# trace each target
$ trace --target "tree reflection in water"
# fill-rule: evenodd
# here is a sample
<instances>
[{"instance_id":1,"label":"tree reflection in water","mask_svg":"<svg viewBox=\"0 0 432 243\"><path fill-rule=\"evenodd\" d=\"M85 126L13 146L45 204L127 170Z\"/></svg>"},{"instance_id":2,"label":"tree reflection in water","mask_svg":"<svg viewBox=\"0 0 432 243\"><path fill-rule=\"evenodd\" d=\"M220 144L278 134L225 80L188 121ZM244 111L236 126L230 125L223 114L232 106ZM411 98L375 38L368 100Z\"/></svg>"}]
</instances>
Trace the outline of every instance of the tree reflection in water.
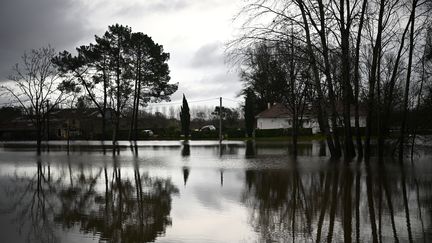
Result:
<instances>
[{"instance_id":1,"label":"tree reflection in water","mask_svg":"<svg viewBox=\"0 0 432 243\"><path fill-rule=\"evenodd\" d=\"M250 210L249 223L259 235L259 242L400 242L428 242L432 240L430 232L425 232L424 226L432 223L429 211L432 204L431 185L426 178L410 176L408 168L402 164L390 162L380 164L376 162L366 163L355 161L349 163L341 161L328 161L328 165L325 170L309 171L302 172L294 163L293 169L281 170L246 170L245 175L245 189L241 200ZM412 231L415 224L417 233Z\"/></svg>"},{"instance_id":2,"label":"tree reflection in water","mask_svg":"<svg viewBox=\"0 0 432 243\"><path fill-rule=\"evenodd\" d=\"M65 229L79 228L81 232L99 235L101 240L108 240L114 242L145 242L154 241L158 235L164 233L166 226L171 224L170 216L172 196L179 192L169 179L151 177L146 173L140 172L138 166L133 169L134 174L132 179L127 176L122 175L122 169L115 163L112 169L105 167L96 169L90 168L85 168L81 165L77 170L73 172L73 166L68 165L67 172L63 169L59 169L56 174L51 173L48 165L44 165L42 161L37 161L37 169L33 176L25 175L21 176L17 175L12 180L13 189L7 192L7 197L12 206L6 209L5 213L12 214L19 223L20 232L27 235L27 242L58 242L59 238L56 234L56 226L60 225Z\"/></svg>"},{"instance_id":3,"label":"tree reflection in water","mask_svg":"<svg viewBox=\"0 0 432 243\"><path fill-rule=\"evenodd\" d=\"M36 166L36 171L31 177L22 178L16 175L10 181L10 187L4 187L6 196L13 200L14 202L1 208L1 213L12 214L14 222L18 225L20 233L25 234L25 237L28 242L57 242L58 238L55 234L55 226L52 220L55 213L55 207L57 206L51 199L56 196L57 191L55 185L57 185L59 181L52 181L51 174L51 169L49 165L43 165L41 161L37 159Z\"/></svg>"}]
</instances>

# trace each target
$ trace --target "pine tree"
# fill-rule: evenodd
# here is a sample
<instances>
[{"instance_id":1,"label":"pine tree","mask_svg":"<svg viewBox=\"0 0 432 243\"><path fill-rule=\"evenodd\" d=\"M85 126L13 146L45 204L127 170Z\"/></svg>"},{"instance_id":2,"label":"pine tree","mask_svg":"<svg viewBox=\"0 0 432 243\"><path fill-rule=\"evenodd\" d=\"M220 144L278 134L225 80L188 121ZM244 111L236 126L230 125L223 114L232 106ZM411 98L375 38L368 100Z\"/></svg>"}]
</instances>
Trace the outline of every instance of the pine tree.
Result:
<instances>
[{"instance_id":1,"label":"pine tree","mask_svg":"<svg viewBox=\"0 0 432 243\"><path fill-rule=\"evenodd\" d=\"M183 95L183 103L181 107L180 118L181 122L182 132L184 134L186 141L189 137L190 131L190 115L188 103L186 99L184 93Z\"/></svg>"}]
</instances>

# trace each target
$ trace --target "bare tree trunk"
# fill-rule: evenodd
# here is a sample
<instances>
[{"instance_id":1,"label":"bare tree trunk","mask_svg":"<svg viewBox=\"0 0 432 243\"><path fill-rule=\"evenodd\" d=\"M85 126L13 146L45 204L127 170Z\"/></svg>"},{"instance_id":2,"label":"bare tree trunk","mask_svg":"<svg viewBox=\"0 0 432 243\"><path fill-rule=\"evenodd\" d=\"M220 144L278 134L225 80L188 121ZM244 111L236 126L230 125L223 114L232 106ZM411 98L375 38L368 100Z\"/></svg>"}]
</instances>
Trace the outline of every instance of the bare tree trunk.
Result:
<instances>
[{"instance_id":1,"label":"bare tree trunk","mask_svg":"<svg viewBox=\"0 0 432 243\"><path fill-rule=\"evenodd\" d=\"M49 152L49 148L50 132L50 123L49 114L50 110L49 106L49 102L50 101L46 100L46 112L44 118L45 116L46 124L45 128L46 130L46 151Z\"/></svg>"},{"instance_id":2,"label":"bare tree trunk","mask_svg":"<svg viewBox=\"0 0 432 243\"><path fill-rule=\"evenodd\" d=\"M70 123L68 118L67 123L67 152L69 155L70 147Z\"/></svg>"},{"instance_id":3,"label":"bare tree trunk","mask_svg":"<svg viewBox=\"0 0 432 243\"><path fill-rule=\"evenodd\" d=\"M424 83L425 79L425 53L424 56L422 58L422 72L420 85L419 92L417 98L417 102L416 106L415 115L418 115L420 107L421 101L421 97ZM411 151L411 156L410 154L411 160L413 160L414 154L415 140L417 135L418 123L416 119L414 120L413 139L412 137Z\"/></svg>"},{"instance_id":4,"label":"bare tree trunk","mask_svg":"<svg viewBox=\"0 0 432 243\"><path fill-rule=\"evenodd\" d=\"M342 74L343 106L344 132L344 156L348 158L355 156L355 152L354 145L352 140L351 123L351 119L350 110L351 104L352 88L350 82L350 52L349 48L350 28L349 17L347 17L347 21L345 24L344 1L346 0L340 0L340 4L339 8L340 14L341 38L342 60ZM351 11L348 7L350 3L347 3L347 11Z\"/></svg>"},{"instance_id":5,"label":"bare tree trunk","mask_svg":"<svg viewBox=\"0 0 432 243\"><path fill-rule=\"evenodd\" d=\"M359 24L355 49L354 72L354 83L355 89L354 93L355 117L356 140L357 150L358 156L361 157L363 156L363 147L362 143L360 127L359 118L359 102L360 80L359 66L360 54L360 50L364 20L365 13L367 4L367 0L363 0L360 19Z\"/></svg>"},{"instance_id":6,"label":"bare tree trunk","mask_svg":"<svg viewBox=\"0 0 432 243\"><path fill-rule=\"evenodd\" d=\"M370 147L370 143L372 131L372 117L374 113L373 104L374 106L374 95L376 78L377 72L378 60L380 57L379 55L382 47L381 47L383 27L383 19L384 11L386 0L380 0L380 4L378 24L377 35L375 42L375 47L374 45L373 52L371 70L369 80L368 108L367 125L366 130L365 153L366 156L370 156L371 151Z\"/></svg>"},{"instance_id":7,"label":"bare tree trunk","mask_svg":"<svg viewBox=\"0 0 432 243\"><path fill-rule=\"evenodd\" d=\"M380 58L378 59L377 70L377 81L376 79L377 87L377 99L376 103L377 117L377 121L376 119L377 125L378 146L378 153L379 161L382 161L383 157L383 149L384 151L383 145L385 144L381 144L380 141L382 140L384 131L381 130L382 125L382 116L381 111L382 113L382 108L381 95L382 97L381 90L381 50L379 53Z\"/></svg>"},{"instance_id":8,"label":"bare tree trunk","mask_svg":"<svg viewBox=\"0 0 432 243\"><path fill-rule=\"evenodd\" d=\"M108 83L108 78L104 68L103 73L103 100L102 115L101 113L102 119L102 134L101 139L104 140L106 139L106 119L107 101L107 89L109 84ZM106 64L106 61L104 58L104 62L103 64L105 69Z\"/></svg>"},{"instance_id":9,"label":"bare tree trunk","mask_svg":"<svg viewBox=\"0 0 432 243\"><path fill-rule=\"evenodd\" d=\"M141 70L141 58L140 58L138 70L138 83L136 101L134 123L134 140L137 141L138 137L138 124L139 112L140 100L142 79Z\"/></svg>"},{"instance_id":10,"label":"bare tree trunk","mask_svg":"<svg viewBox=\"0 0 432 243\"><path fill-rule=\"evenodd\" d=\"M406 124L408 109L408 104L410 84L411 74L412 61L413 57L414 41L414 36L415 18L415 14L418 0L413 0L412 6L411 23L410 37L409 50L408 64L407 71L407 76L406 80L404 97L403 110L403 115L401 127L400 131L399 146L399 160L402 160L404 155L404 143L406 128Z\"/></svg>"},{"instance_id":11,"label":"bare tree trunk","mask_svg":"<svg viewBox=\"0 0 432 243\"><path fill-rule=\"evenodd\" d=\"M296 112L294 112L293 117L292 135L292 137L293 155L296 156L298 155L298 143L297 145L298 137L298 125L297 116Z\"/></svg>"},{"instance_id":12,"label":"bare tree trunk","mask_svg":"<svg viewBox=\"0 0 432 243\"><path fill-rule=\"evenodd\" d=\"M135 123L136 109L137 103L136 105L137 99L137 92L138 82L138 77L135 78L134 91L134 96L132 112L132 117L130 122L129 135L129 139L131 142L132 138L132 134L135 130L134 129L136 125ZM137 66L139 65L137 60ZM134 139L136 142L136 137ZM138 67L137 68L138 70Z\"/></svg>"},{"instance_id":13,"label":"bare tree trunk","mask_svg":"<svg viewBox=\"0 0 432 243\"><path fill-rule=\"evenodd\" d=\"M117 103L116 104L116 111L115 128L113 134L113 145L116 145L118 137L119 129L120 118L121 100L121 94L120 89L121 91L120 82L120 41L118 41L118 49L116 67L116 83L117 87L116 94Z\"/></svg>"},{"instance_id":14,"label":"bare tree trunk","mask_svg":"<svg viewBox=\"0 0 432 243\"><path fill-rule=\"evenodd\" d=\"M294 35L292 31L291 35L290 62L290 71L289 69L290 81L291 103L291 110L293 115L292 128L292 137L293 155L297 157L298 151L298 147L297 142L299 125L298 127L298 114L297 110L299 105L297 101L298 99L295 94L296 87L296 83L294 57Z\"/></svg>"},{"instance_id":15,"label":"bare tree trunk","mask_svg":"<svg viewBox=\"0 0 432 243\"><path fill-rule=\"evenodd\" d=\"M335 95L334 93L333 80L330 71L331 70L329 58L329 53L327 41L327 35L325 29L326 24L325 21L326 18L324 10L324 6L322 0L318 0L318 4L320 16L321 30L317 30L320 36L324 61L324 73L326 77L328 91L329 93L329 97L331 112L331 118L333 137L335 149L335 157L340 157L341 153L341 146L339 138L339 134L337 120L338 115L336 107Z\"/></svg>"},{"instance_id":16,"label":"bare tree trunk","mask_svg":"<svg viewBox=\"0 0 432 243\"><path fill-rule=\"evenodd\" d=\"M106 115L104 111L101 115L102 123L102 129L101 140L105 140L106 122Z\"/></svg>"},{"instance_id":17,"label":"bare tree trunk","mask_svg":"<svg viewBox=\"0 0 432 243\"><path fill-rule=\"evenodd\" d=\"M40 155L41 153L41 149L42 133L42 126L41 121L40 114L35 115L37 116L36 126L37 132L37 155Z\"/></svg>"},{"instance_id":18,"label":"bare tree trunk","mask_svg":"<svg viewBox=\"0 0 432 243\"><path fill-rule=\"evenodd\" d=\"M318 115L321 119L320 125L320 129L324 132L330 152L332 157L340 157L340 151L336 151L333 139L331 135L328 122L328 118L324 100L324 97L322 89L317 65L312 46L310 33L309 26L306 15L306 11L304 5L303 0L296 0L301 12L304 25L304 29L306 33L306 38L308 51L310 58L311 65L313 72L314 80L316 88L317 96L317 103Z\"/></svg>"},{"instance_id":19,"label":"bare tree trunk","mask_svg":"<svg viewBox=\"0 0 432 243\"><path fill-rule=\"evenodd\" d=\"M379 153L383 154L384 144L385 139L388 126L389 118L392 108L393 100L393 96L395 85L397 79L400 61L402 54L403 48L404 50L405 37L408 32L410 26L411 20L411 16L406 25L403 33L401 37L401 41L398 52L396 58L389 84L388 92L386 91L384 96L384 100L383 109L384 111L381 122L380 129L382 136L378 137L378 146L380 150Z\"/></svg>"}]
</instances>

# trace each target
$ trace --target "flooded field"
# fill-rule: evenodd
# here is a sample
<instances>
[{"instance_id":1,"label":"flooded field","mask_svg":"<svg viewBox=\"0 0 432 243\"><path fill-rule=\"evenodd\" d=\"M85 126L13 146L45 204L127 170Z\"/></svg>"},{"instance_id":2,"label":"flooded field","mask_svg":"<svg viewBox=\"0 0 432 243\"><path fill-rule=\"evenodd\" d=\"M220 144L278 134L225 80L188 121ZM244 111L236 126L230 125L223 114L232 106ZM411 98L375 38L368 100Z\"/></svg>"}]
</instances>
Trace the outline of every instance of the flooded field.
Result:
<instances>
[{"instance_id":1,"label":"flooded field","mask_svg":"<svg viewBox=\"0 0 432 243\"><path fill-rule=\"evenodd\" d=\"M178 141L145 141L133 146L128 142L122 142L119 152L114 153L101 142L73 142L67 154L65 142L54 142L39 158L28 143L3 144L0 148L0 242L237 242L373 242L432 242L432 158L419 151L414 161L408 160L402 164L387 158L380 164L376 159L345 162L330 160L325 146L322 142L301 143L298 159L291 158L289 145L281 143L248 143L240 141L225 142L221 145L212 141L192 141L188 146Z\"/></svg>"}]
</instances>

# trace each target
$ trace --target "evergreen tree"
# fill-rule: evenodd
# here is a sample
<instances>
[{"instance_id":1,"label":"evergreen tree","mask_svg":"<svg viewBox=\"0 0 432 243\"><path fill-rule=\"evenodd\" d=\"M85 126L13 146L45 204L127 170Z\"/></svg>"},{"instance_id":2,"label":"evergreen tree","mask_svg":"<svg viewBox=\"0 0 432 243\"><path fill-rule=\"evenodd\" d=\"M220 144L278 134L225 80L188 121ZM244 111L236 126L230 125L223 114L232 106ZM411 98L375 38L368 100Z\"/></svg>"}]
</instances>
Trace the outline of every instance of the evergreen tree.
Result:
<instances>
[{"instance_id":1,"label":"evergreen tree","mask_svg":"<svg viewBox=\"0 0 432 243\"><path fill-rule=\"evenodd\" d=\"M133 109L129 135L130 139L137 139L139 107L144 106L149 102L170 101L170 96L177 90L178 84L169 84L170 79L168 63L169 53L164 52L163 46L156 43L148 36L140 32L132 32L130 27L117 24L109 26L103 37L95 36L96 43L78 47L76 56L66 51L62 52L52 60L59 68L60 73L76 84L83 86L87 96L98 109L102 119L102 138L105 138L106 116L107 111L110 107L114 113L112 117L112 139L115 144L118 138L120 120L129 104Z\"/></svg>"},{"instance_id":2,"label":"evergreen tree","mask_svg":"<svg viewBox=\"0 0 432 243\"><path fill-rule=\"evenodd\" d=\"M252 89L249 88L245 90L245 99L244 112L245 126L246 132L248 137L252 137L255 124L255 99L254 94Z\"/></svg>"},{"instance_id":3,"label":"evergreen tree","mask_svg":"<svg viewBox=\"0 0 432 243\"><path fill-rule=\"evenodd\" d=\"M183 96L183 103L181 107L180 117L181 123L182 131L183 135L184 133L185 139L188 139L190 132L190 113L188 103L184 95Z\"/></svg>"}]
</instances>

